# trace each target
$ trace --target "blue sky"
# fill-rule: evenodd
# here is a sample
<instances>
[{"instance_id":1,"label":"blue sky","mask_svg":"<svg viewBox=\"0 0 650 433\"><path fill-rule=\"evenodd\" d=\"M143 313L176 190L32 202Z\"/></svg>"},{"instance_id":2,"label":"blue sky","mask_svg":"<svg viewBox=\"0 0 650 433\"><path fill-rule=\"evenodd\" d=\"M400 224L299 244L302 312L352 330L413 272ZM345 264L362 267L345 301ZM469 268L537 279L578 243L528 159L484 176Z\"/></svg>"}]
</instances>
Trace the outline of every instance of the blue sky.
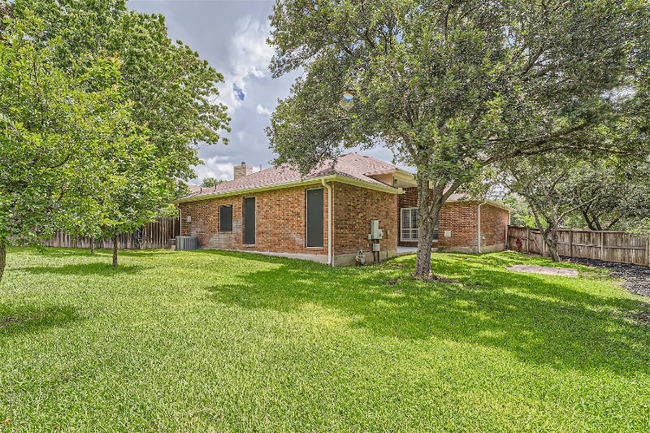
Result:
<instances>
[{"instance_id":1,"label":"blue sky","mask_svg":"<svg viewBox=\"0 0 650 433\"><path fill-rule=\"evenodd\" d=\"M242 1L200 0L132 0L127 3L128 7L147 13L165 14L170 37L174 40L180 39L194 49L218 71L224 75L225 82L220 85L220 101L229 107L232 132L227 135L230 140L230 145L202 146L200 156L206 165L196 167L197 179L193 183L199 183L203 177L215 177L226 180L232 179L233 167L244 161L257 169L269 167L274 156L271 150L264 129L269 123L270 116L277 104L277 98L286 98L297 73L286 75L278 79L272 79L268 66L274 50L265 43L270 31L269 18L274 2L270 0ZM391 161L392 155L388 150L380 148L359 153Z\"/></svg>"}]
</instances>

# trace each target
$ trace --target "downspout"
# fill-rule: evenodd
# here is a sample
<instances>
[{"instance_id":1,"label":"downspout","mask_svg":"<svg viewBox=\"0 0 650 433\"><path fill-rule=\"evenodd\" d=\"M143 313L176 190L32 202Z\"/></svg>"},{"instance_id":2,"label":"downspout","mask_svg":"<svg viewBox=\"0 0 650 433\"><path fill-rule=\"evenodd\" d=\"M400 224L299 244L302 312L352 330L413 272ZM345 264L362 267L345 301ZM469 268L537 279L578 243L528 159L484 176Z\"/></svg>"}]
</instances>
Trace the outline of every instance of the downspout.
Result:
<instances>
[{"instance_id":1,"label":"downspout","mask_svg":"<svg viewBox=\"0 0 650 433\"><path fill-rule=\"evenodd\" d=\"M478 249L478 253L481 254L481 206L487 203L484 202L483 203L479 203L478 208L478 228L477 233Z\"/></svg>"},{"instance_id":2,"label":"downspout","mask_svg":"<svg viewBox=\"0 0 650 433\"><path fill-rule=\"evenodd\" d=\"M332 187L326 183L325 179L321 179L323 187L327 188L328 194L328 230L327 263L328 266L333 266L332 253Z\"/></svg>"}]
</instances>

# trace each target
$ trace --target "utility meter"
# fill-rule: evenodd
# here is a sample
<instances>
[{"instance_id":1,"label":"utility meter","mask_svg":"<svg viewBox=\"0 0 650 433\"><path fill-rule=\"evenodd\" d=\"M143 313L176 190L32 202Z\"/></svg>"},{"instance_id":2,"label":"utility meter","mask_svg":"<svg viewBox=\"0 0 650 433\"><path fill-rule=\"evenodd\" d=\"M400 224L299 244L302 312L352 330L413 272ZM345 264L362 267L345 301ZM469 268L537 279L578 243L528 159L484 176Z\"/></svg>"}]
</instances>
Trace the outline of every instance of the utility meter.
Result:
<instances>
[{"instance_id":1,"label":"utility meter","mask_svg":"<svg viewBox=\"0 0 650 433\"><path fill-rule=\"evenodd\" d=\"M379 220L372 220L371 223L371 228L370 235L371 239L378 240L382 239L383 237L383 232L384 231L379 228Z\"/></svg>"}]
</instances>

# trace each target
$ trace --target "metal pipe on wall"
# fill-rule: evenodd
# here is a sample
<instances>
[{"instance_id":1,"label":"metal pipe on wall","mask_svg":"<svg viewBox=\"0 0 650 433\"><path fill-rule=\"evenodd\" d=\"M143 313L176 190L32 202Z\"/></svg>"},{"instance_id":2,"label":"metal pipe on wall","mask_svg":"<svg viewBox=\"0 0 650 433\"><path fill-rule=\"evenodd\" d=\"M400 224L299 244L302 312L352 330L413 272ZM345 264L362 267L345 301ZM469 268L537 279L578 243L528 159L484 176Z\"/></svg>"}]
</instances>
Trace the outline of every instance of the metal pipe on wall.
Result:
<instances>
[{"instance_id":1,"label":"metal pipe on wall","mask_svg":"<svg viewBox=\"0 0 650 433\"><path fill-rule=\"evenodd\" d=\"M332 253L332 189L331 185L327 184L324 179L321 179L323 187L327 189L328 193L328 240L327 260L328 258L327 265L329 266L333 266Z\"/></svg>"}]
</instances>

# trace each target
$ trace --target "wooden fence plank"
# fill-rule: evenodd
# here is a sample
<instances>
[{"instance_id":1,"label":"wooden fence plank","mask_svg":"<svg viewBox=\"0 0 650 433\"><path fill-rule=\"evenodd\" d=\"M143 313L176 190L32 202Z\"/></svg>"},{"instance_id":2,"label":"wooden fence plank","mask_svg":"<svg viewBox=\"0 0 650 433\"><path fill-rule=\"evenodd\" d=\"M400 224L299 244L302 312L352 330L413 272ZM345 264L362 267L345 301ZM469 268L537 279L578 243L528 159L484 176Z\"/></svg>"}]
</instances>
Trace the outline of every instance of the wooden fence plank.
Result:
<instances>
[{"instance_id":1,"label":"wooden fence plank","mask_svg":"<svg viewBox=\"0 0 650 433\"><path fill-rule=\"evenodd\" d=\"M161 249L169 247L171 239L179 235L179 231L180 223L178 218L159 218L154 222L145 224L142 235L142 242L140 247L144 249ZM82 248L89 248L92 241L89 237L73 237L64 231L58 230L51 238L44 241L44 246L49 247ZM131 249L136 248L135 237L133 233L125 233L118 236L118 249ZM106 248L111 249L113 246L113 239L96 239L95 248Z\"/></svg>"},{"instance_id":2,"label":"wooden fence plank","mask_svg":"<svg viewBox=\"0 0 650 433\"><path fill-rule=\"evenodd\" d=\"M650 266L650 237L636 236L625 232L615 231L617 232L578 230L559 230L558 254L577 258L598 259L606 261L632 263ZM511 251L516 249L516 241L519 237L522 241L522 252L546 255L546 246L539 230L528 228L512 226L508 226L508 236L506 244Z\"/></svg>"}]
</instances>

